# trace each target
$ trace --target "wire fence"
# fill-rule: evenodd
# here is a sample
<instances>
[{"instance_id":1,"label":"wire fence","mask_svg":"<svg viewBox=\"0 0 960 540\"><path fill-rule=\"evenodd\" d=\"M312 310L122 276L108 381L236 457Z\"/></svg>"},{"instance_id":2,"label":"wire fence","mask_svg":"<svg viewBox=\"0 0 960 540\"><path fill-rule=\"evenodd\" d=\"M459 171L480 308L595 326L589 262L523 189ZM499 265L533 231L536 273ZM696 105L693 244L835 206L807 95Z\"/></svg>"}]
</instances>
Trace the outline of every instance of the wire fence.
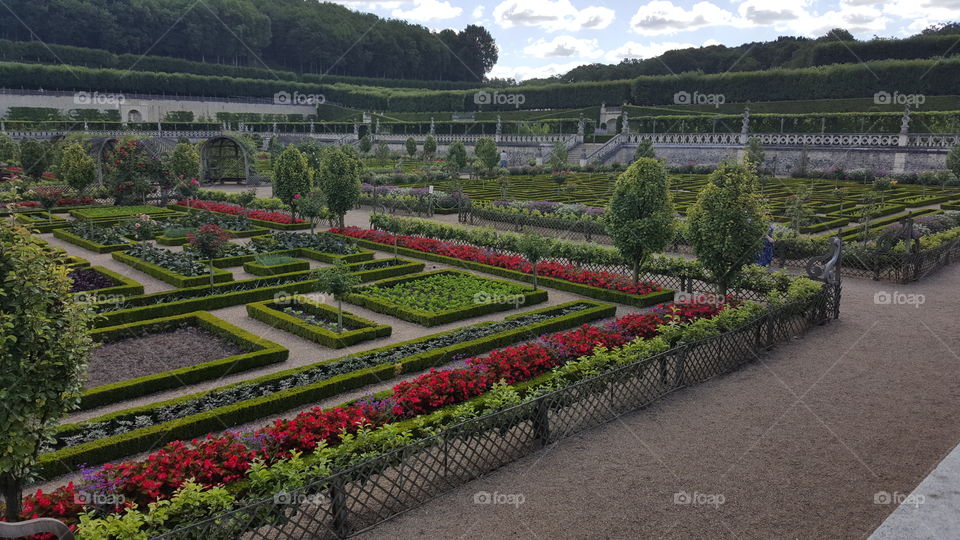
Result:
<instances>
[{"instance_id":1,"label":"wire fence","mask_svg":"<svg viewBox=\"0 0 960 540\"><path fill-rule=\"evenodd\" d=\"M454 425L427 437L315 480L304 487L254 501L232 511L176 529L155 538L165 540L202 538L283 539L318 538L346 538L356 535L525 456L579 432L607 423L623 414L646 406L677 390L692 386L733 371L756 358L761 352L839 316L840 284L824 284L823 289L810 300L777 308L735 330L699 341L679 346L656 356L642 359L492 414Z\"/></svg>"}]
</instances>

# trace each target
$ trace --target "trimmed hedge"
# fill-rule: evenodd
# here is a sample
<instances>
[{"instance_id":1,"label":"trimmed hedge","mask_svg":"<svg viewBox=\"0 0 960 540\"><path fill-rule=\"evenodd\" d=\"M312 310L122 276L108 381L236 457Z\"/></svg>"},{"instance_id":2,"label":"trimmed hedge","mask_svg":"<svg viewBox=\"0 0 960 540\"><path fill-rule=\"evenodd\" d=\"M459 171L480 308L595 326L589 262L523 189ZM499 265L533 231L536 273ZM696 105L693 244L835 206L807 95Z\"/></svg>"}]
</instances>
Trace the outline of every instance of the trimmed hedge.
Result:
<instances>
[{"instance_id":1,"label":"trimmed hedge","mask_svg":"<svg viewBox=\"0 0 960 540\"><path fill-rule=\"evenodd\" d=\"M71 222L48 213L42 212L40 213L33 213L27 214L23 213L17 214L15 219L17 223L21 224L28 228L36 231L40 233L48 233L56 229L62 228L71 225Z\"/></svg>"},{"instance_id":2,"label":"trimmed hedge","mask_svg":"<svg viewBox=\"0 0 960 540\"><path fill-rule=\"evenodd\" d=\"M544 334L576 327L586 323L615 316L616 306L585 300L580 300L511 316L506 319L561 309L573 304L587 304L593 307L549 320L447 347L434 349L410 356L398 363L381 365L336 376L314 384L289 389L189 416L41 455L37 464L38 474L47 479L74 471L78 466L100 464L156 448L171 441L193 438L209 432L219 432L226 428L255 421L371 384L381 383L405 373L416 372L448 363L458 356L479 354ZM190 400L210 392L205 392L109 414L89 421L96 422L135 416L153 408ZM316 365L279 372L214 390L271 379L311 369ZM418 342L459 330L457 329L380 348L375 351ZM59 433L74 431L82 425L60 425ZM321 363L335 362L341 359L333 359Z\"/></svg>"},{"instance_id":3,"label":"trimmed hedge","mask_svg":"<svg viewBox=\"0 0 960 540\"><path fill-rule=\"evenodd\" d=\"M673 290L667 289L645 295L632 295L618 291L585 285L555 278L539 276L537 280L539 285L577 294L594 299L638 307L646 307L672 301L675 293ZM533 284L533 275L521 272L483 264L410 249L401 247L396 247L397 253L408 256L508 278ZM386 251L394 250L392 246L361 239L338 235L354 240L359 246Z\"/></svg>"},{"instance_id":4,"label":"trimmed hedge","mask_svg":"<svg viewBox=\"0 0 960 540\"><path fill-rule=\"evenodd\" d=\"M243 269L249 273L258 276L270 276L300 271L306 271L310 269L309 262L300 260L281 264L269 265L258 264L255 260L243 263Z\"/></svg>"},{"instance_id":5,"label":"trimmed hedge","mask_svg":"<svg viewBox=\"0 0 960 540\"><path fill-rule=\"evenodd\" d=\"M240 266L248 262L253 261L260 255L287 255L292 257L307 258L321 262L332 264L342 261L347 264L370 261L374 259L374 254L372 251L362 250L357 253L342 255L333 254L324 252L310 248L294 248L263 253L218 258L213 260L213 265L218 268L226 268Z\"/></svg>"},{"instance_id":6,"label":"trimmed hedge","mask_svg":"<svg viewBox=\"0 0 960 540\"><path fill-rule=\"evenodd\" d=\"M95 341L105 343L139 335L143 333L162 331L186 325L192 325L211 332L250 351L245 353L195 365L100 386L84 391L81 397L80 410L86 410L173 388L178 388L248 370L286 361L290 353L287 349L235 326L206 312L195 312L187 314L97 329L90 334Z\"/></svg>"},{"instance_id":7,"label":"trimmed hedge","mask_svg":"<svg viewBox=\"0 0 960 540\"><path fill-rule=\"evenodd\" d=\"M112 206L90 207L69 210L69 214L76 219L118 218L122 218L142 214L146 214L152 216L169 214L170 210L161 207L149 205L143 205L139 206Z\"/></svg>"},{"instance_id":8,"label":"trimmed hedge","mask_svg":"<svg viewBox=\"0 0 960 540\"><path fill-rule=\"evenodd\" d=\"M134 241L126 244L105 245L86 240L63 229L54 229L53 232L54 237L83 248L94 252L100 254L115 252L125 250L134 245Z\"/></svg>"},{"instance_id":9,"label":"trimmed hedge","mask_svg":"<svg viewBox=\"0 0 960 540\"><path fill-rule=\"evenodd\" d=\"M815 224L801 227L800 233L814 233L832 229L844 226L848 224L850 220L846 218L839 218L825 221Z\"/></svg>"},{"instance_id":10,"label":"trimmed hedge","mask_svg":"<svg viewBox=\"0 0 960 540\"><path fill-rule=\"evenodd\" d=\"M249 221L255 225L264 228L285 231L291 231L306 230L311 228L310 222L286 224L262 220L247 217ZM183 212L191 212L208 211L225 215L235 215L227 213L211 210L197 209L173 203L167 206L171 209Z\"/></svg>"},{"instance_id":11,"label":"trimmed hedge","mask_svg":"<svg viewBox=\"0 0 960 540\"><path fill-rule=\"evenodd\" d=\"M149 263L142 259L117 251L112 253L112 257L116 260L132 267L151 276L168 283L178 288L192 287L210 282L210 275L206 274L199 276L185 276L178 274L159 266ZM233 281L233 277L232 273L217 268L213 268L213 279L214 283L220 283Z\"/></svg>"},{"instance_id":12,"label":"trimmed hedge","mask_svg":"<svg viewBox=\"0 0 960 540\"><path fill-rule=\"evenodd\" d=\"M252 229L241 231L237 231L225 229L226 232L230 234L231 238L247 238L269 234L270 230L263 227L256 227ZM188 241L186 237L167 237L161 234L156 237L155 239L158 244L166 246L178 246L185 245Z\"/></svg>"},{"instance_id":13,"label":"trimmed hedge","mask_svg":"<svg viewBox=\"0 0 960 540\"><path fill-rule=\"evenodd\" d=\"M350 294L345 297L346 301L374 311L428 327L437 326L465 319L513 309L517 307L514 303L499 302L483 303L477 303L473 305L439 312L429 312L401 306L376 298L365 295L360 292ZM477 277L467 272L455 270L438 270L435 271L387 279L371 284L371 286L388 287L411 281L415 281L435 275L450 274L456 274ZM539 289L521 292L516 295L523 298L522 305L533 305L547 301L547 291ZM488 281L514 285L504 281L481 278Z\"/></svg>"},{"instance_id":14,"label":"trimmed hedge","mask_svg":"<svg viewBox=\"0 0 960 540\"><path fill-rule=\"evenodd\" d=\"M310 278L309 272L297 272L268 278L261 278L231 282L214 285L214 289L225 289L229 292L192 298L182 298L195 293L204 294L210 291L210 286L200 286L168 291L127 299L127 303L144 303L152 300L172 297L180 299L169 302L135 306L102 314L95 324L99 326L108 326L204 310L214 310L259 301L271 299L276 295L286 295L310 292L315 289L315 280ZM354 272L363 282L383 279L388 277L423 271L424 263L401 259L402 264L395 266ZM264 286L251 289L229 291L233 288L251 283L263 283L279 282L286 278L299 278L303 280ZM355 263L349 266L361 266L366 263Z\"/></svg>"},{"instance_id":15,"label":"trimmed hedge","mask_svg":"<svg viewBox=\"0 0 960 540\"><path fill-rule=\"evenodd\" d=\"M74 269L87 269L92 270L113 280L118 284L116 286L73 293L73 295L120 296L129 296L142 295L144 291L143 285L136 281L128 277L110 270L101 266L90 266L90 262L85 261L71 266Z\"/></svg>"},{"instance_id":16,"label":"trimmed hedge","mask_svg":"<svg viewBox=\"0 0 960 540\"><path fill-rule=\"evenodd\" d=\"M295 302L300 310L315 316L333 321L337 320L338 310L325 304L298 295L285 299L279 299L247 304L246 309L249 316L266 324L328 347L336 349L353 345L368 340L390 336L393 328L357 316L344 311L343 320L346 331L339 333L311 324L283 311L281 305L285 300ZM347 329L348 325L355 327Z\"/></svg>"}]
</instances>

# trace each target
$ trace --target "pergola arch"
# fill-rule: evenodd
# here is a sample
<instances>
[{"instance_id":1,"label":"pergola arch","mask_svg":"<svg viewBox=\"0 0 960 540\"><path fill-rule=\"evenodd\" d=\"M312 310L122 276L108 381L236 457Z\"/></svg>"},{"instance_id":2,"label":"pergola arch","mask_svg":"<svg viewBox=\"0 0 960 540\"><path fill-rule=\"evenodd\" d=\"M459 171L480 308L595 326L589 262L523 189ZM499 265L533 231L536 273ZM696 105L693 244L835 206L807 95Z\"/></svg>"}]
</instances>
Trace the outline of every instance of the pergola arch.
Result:
<instances>
[{"instance_id":1,"label":"pergola arch","mask_svg":"<svg viewBox=\"0 0 960 540\"><path fill-rule=\"evenodd\" d=\"M258 180L252 172L250 153L245 144L238 138L228 135L219 135L203 142L200 147L201 183L208 183L233 181L246 184Z\"/></svg>"},{"instance_id":2,"label":"pergola arch","mask_svg":"<svg viewBox=\"0 0 960 540\"><path fill-rule=\"evenodd\" d=\"M109 137L93 137L88 142L88 155L95 161L96 170L97 184L102 186L104 179L110 156L119 141L118 139Z\"/></svg>"}]
</instances>

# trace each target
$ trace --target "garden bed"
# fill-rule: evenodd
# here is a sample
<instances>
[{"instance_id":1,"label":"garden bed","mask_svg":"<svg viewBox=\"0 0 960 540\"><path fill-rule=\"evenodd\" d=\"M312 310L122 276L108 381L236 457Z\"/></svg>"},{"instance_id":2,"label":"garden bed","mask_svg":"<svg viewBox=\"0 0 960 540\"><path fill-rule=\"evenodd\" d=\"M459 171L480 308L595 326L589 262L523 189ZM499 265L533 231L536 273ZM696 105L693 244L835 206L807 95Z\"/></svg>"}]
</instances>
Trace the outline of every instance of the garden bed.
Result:
<instances>
[{"instance_id":1,"label":"garden bed","mask_svg":"<svg viewBox=\"0 0 960 540\"><path fill-rule=\"evenodd\" d=\"M373 339L390 336L392 331L391 327L343 311L344 332L336 332L338 310L323 303L314 301L306 297L297 295L292 297L247 304L247 312L250 317L282 330L331 348L342 348Z\"/></svg>"},{"instance_id":2,"label":"garden bed","mask_svg":"<svg viewBox=\"0 0 960 540\"><path fill-rule=\"evenodd\" d=\"M282 212L250 209L244 208L234 204L211 201L193 200L182 200L170 205L169 209L181 211L208 211L230 215L244 215L253 223L258 226L283 231L306 230L311 228L310 223L304 221L294 222L290 216Z\"/></svg>"},{"instance_id":3,"label":"garden bed","mask_svg":"<svg viewBox=\"0 0 960 540\"><path fill-rule=\"evenodd\" d=\"M92 251L99 254L115 252L125 250L135 244L131 240L126 243L104 244L85 239L65 229L59 228L52 230L54 237L88 250Z\"/></svg>"},{"instance_id":4,"label":"garden bed","mask_svg":"<svg viewBox=\"0 0 960 540\"><path fill-rule=\"evenodd\" d=\"M187 314L98 329L92 332L93 341L106 344L106 353L93 352L90 372L102 371L92 381L95 387L88 387L81 396L81 409L89 409L160 391L176 388L284 361L288 355L287 349L232 325L206 312L196 312ZM201 331L192 335L179 331L186 327ZM138 351L148 356L131 359Z\"/></svg>"},{"instance_id":5,"label":"garden bed","mask_svg":"<svg viewBox=\"0 0 960 540\"><path fill-rule=\"evenodd\" d=\"M243 269L249 273L258 276L270 276L300 271L304 271L309 270L310 266L309 262L297 259L286 255L274 254L258 255L255 260L243 263Z\"/></svg>"},{"instance_id":6,"label":"garden bed","mask_svg":"<svg viewBox=\"0 0 960 540\"><path fill-rule=\"evenodd\" d=\"M70 293L85 296L94 295L99 298L105 296L120 297L138 295L143 294L144 288L139 282L101 266L90 266L89 262L83 261L87 264L81 263L72 266L68 276L75 281Z\"/></svg>"},{"instance_id":7,"label":"garden bed","mask_svg":"<svg viewBox=\"0 0 960 540\"><path fill-rule=\"evenodd\" d=\"M436 326L464 319L517 308L522 305L533 305L547 300L547 292L543 290L534 291L515 283L478 277L470 273L456 270L441 270L414 275L387 279L356 289L346 297L347 301L374 311L426 326Z\"/></svg>"},{"instance_id":8,"label":"garden bed","mask_svg":"<svg viewBox=\"0 0 960 540\"><path fill-rule=\"evenodd\" d=\"M114 259L178 288L191 287L211 282L211 269L201 262L183 253L169 251L154 247L148 244L137 244L136 248L130 248L130 254L117 251L111 253ZM233 280L233 275L229 272L213 267L212 272L212 283L228 282Z\"/></svg>"},{"instance_id":9,"label":"garden bed","mask_svg":"<svg viewBox=\"0 0 960 540\"><path fill-rule=\"evenodd\" d=\"M66 227L70 225L69 221L46 212L39 212L35 213L18 213L15 218L17 222L32 230L42 233L48 233L55 229Z\"/></svg>"},{"instance_id":10,"label":"garden bed","mask_svg":"<svg viewBox=\"0 0 960 540\"><path fill-rule=\"evenodd\" d=\"M144 205L139 206L112 206L94 207L75 209L70 210L69 214L76 219L120 218L143 214L149 215L152 217L160 215L168 215L172 213L170 210L156 206Z\"/></svg>"}]
</instances>

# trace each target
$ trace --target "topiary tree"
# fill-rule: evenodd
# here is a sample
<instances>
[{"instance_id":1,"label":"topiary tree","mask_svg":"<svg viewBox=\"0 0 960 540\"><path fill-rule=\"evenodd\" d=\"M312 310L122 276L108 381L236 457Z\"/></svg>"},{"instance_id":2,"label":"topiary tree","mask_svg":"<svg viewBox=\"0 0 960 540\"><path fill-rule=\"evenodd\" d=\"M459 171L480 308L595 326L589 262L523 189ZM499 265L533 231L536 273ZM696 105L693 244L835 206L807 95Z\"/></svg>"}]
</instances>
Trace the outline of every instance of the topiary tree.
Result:
<instances>
[{"instance_id":1,"label":"topiary tree","mask_svg":"<svg viewBox=\"0 0 960 540\"><path fill-rule=\"evenodd\" d=\"M960 145L955 145L949 152L947 156L946 163L947 169L953 173L960 180ZM946 183L946 179L944 179L943 187L945 190Z\"/></svg>"},{"instance_id":2,"label":"topiary tree","mask_svg":"<svg viewBox=\"0 0 960 540\"><path fill-rule=\"evenodd\" d=\"M568 160L568 151L564 143L558 140L554 145L552 151L551 150L550 163L551 167L555 170L560 170L566 168Z\"/></svg>"},{"instance_id":3,"label":"topiary tree","mask_svg":"<svg viewBox=\"0 0 960 540\"><path fill-rule=\"evenodd\" d=\"M25 175L35 180L40 180L45 172L47 172L53 162L53 155L50 143L33 139L27 139L20 142L20 151L21 167L24 171Z\"/></svg>"},{"instance_id":4,"label":"topiary tree","mask_svg":"<svg viewBox=\"0 0 960 540\"><path fill-rule=\"evenodd\" d=\"M532 264L533 278L533 287L536 291L538 287L538 266L540 262L552 254L554 246L554 239L535 234L523 234L518 241L517 248L522 255Z\"/></svg>"},{"instance_id":5,"label":"topiary tree","mask_svg":"<svg viewBox=\"0 0 960 540\"><path fill-rule=\"evenodd\" d=\"M405 147L409 157L414 157L417 151L417 145L416 141L413 137L409 137L405 142Z\"/></svg>"},{"instance_id":6,"label":"topiary tree","mask_svg":"<svg viewBox=\"0 0 960 540\"><path fill-rule=\"evenodd\" d=\"M376 159L382 164L386 163L390 157L390 150L388 144L382 140L377 143L375 154Z\"/></svg>"},{"instance_id":7,"label":"topiary tree","mask_svg":"<svg viewBox=\"0 0 960 540\"><path fill-rule=\"evenodd\" d=\"M653 158L640 158L621 174L615 183L612 197L605 215L605 229L624 259L631 263L634 284L639 281L639 270L650 255L664 250L674 237L675 224L674 211L669 192L669 176L663 163Z\"/></svg>"},{"instance_id":8,"label":"topiary tree","mask_svg":"<svg viewBox=\"0 0 960 540\"><path fill-rule=\"evenodd\" d=\"M294 203L294 195L302 193L307 193L310 189L310 179L309 168L305 156L292 145L288 145L274 161L273 195L290 207L291 212L295 212Z\"/></svg>"},{"instance_id":9,"label":"topiary tree","mask_svg":"<svg viewBox=\"0 0 960 540\"><path fill-rule=\"evenodd\" d=\"M732 163L721 163L710 176L707 186L701 191L696 202L688 213L689 239L699 260L713 275L720 287L721 294L725 295L729 284L738 275L745 264L755 261L762 246L762 241L766 228L763 222L763 211L760 197L757 192L757 176L748 166Z\"/></svg>"},{"instance_id":10,"label":"topiary tree","mask_svg":"<svg viewBox=\"0 0 960 540\"><path fill-rule=\"evenodd\" d=\"M482 163L485 169L489 171L497 167L499 160L499 152L495 142L492 138L484 137L478 140L475 147L475 155Z\"/></svg>"},{"instance_id":11,"label":"topiary tree","mask_svg":"<svg viewBox=\"0 0 960 540\"><path fill-rule=\"evenodd\" d=\"M230 238L230 234L215 224L208 224L197 227L196 231L187 235L187 239L192 251L202 258L208 260L210 282L210 286L214 287L214 270L213 259L219 256L223 251L224 247Z\"/></svg>"},{"instance_id":12,"label":"topiary tree","mask_svg":"<svg viewBox=\"0 0 960 540\"><path fill-rule=\"evenodd\" d=\"M72 284L66 267L19 227L0 226L0 272L5 277L0 284L0 395L0 429L6 442L0 446L0 490L6 502L6 521L19 521L23 484L30 479L44 443L51 439L58 423L69 411L77 409L92 342L89 335L94 316L87 303L75 301L70 295Z\"/></svg>"},{"instance_id":13,"label":"topiary tree","mask_svg":"<svg viewBox=\"0 0 960 540\"><path fill-rule=\"evenodd\" d=\"M199 178L200 174L200 156L195 145L190 143L178 143L170 155L167 167L172 175L176 178L183 179Z\"/></svg>"},{"instance_id":14,"label":"topiary tree","mask_svg":"<svg viewBox=\"0 0 960 540\"><path fill-rule=\"evenodd\" d=\"M344 217L347 212L354 208L359 200L361 189L360 177L363 170L362 162L354 155L340 148L338 148L327 153L321 163L319 174L320 188L324 195L328 210L337 217L339 226L344 227Z\"/></svg>"},{"instance_id":15,"label":"topiary tree","mask_svg":"<svg viewBox=\"0 0 960 540\"><path fill-rule=\"evenodd\" d=\"M463 142L458 140L451 143L448 148L447 161L455 166L457 171L463 170L467 164L467 152Z\"/></svg>"},{"instance_id":16,"label":"topiary tree","mask_svg":"<svg viewBox=\"0 0 960 540\"><path fill-rule=\"evenodd\" d=\"M431 158L436 154L437 150L437 143L435 138L430 134L425 140L423 148L425 158Z\"/></svg>"},{"instance_id":17,"label":"topiary tree","mask_svg":"<svg viewBox=\"0 0 960 540\"><path fill-rule=\"evenodd\" d=\"M74 143L67 146L62 153L57 170L57 177L81 194L96 180L96 165L82 144Z\"/></svg>"},{"instance_id":18,"label":"topiary tree","mask_svg":"<svg viewBox=\"0 0 960 540\"><path fill-rule=\"evenodd\" d=\"M654 147L651 139L644 138L640 140L634 156L634 161L644 158L655 159L656 157Z\"/></svg>"},{"instance_id":19,"label":"topiary tree","mask_svg":"<svg viewBox=\"0 0 960 540\"><path fill-rule=\"evenodd\" d=\"M296 201L297 212L309 221L311 226L311 234L315 233L315 226L317 221L327 216L326 207L326 200L324 192L316 190L299 197Z\"/></svg>"},{"instance_id":20,"label":"topiary tree","mask_svg":"<svg viewBox=\"0 0 960 540\"><path fill-rule=\"evenodd\" d=\"M4 133L0 133L0 162L10 163L19 162L19 147L13 139Z\"/></svg>"},{"instance_id":21,"label":"topiary tree","mask_svg":"<svg viewBox=\"0 0 960 540\"><path fill-rule=\"evenodd\" d=\"M360 138L359 143L359 149L362 154L367 154L371 151L372 147L372 142L369 136L365 134Z\"/></svg>"},{"instance_id":22,"label":"topiary tree","mask_svg":"<svg viewBox=\"0 0 960 540\"><path fill-rule=\"evenodd\" d=\"M747 142L744 155L744 163L751 167L754 171L759 172L762 168L765 158L765 151L758 137L750 137Z\"/></svg>"},{"instance_id":23,"label":"topiary tree","mask_svg":"<svg viewBox=\"0 0 960 540\"><path fill-rule=\"evenodd\" d=\"M360 279L356 275L351 273L349 267L342 261L337 261L334 266L315 271L314 276L317 281L317 291L326 294L332 295L337 301L338 312L337 331L339 333L343 331L342 304L343 299L352 289L360 283Z\"/></svg>"}]
</instances>

